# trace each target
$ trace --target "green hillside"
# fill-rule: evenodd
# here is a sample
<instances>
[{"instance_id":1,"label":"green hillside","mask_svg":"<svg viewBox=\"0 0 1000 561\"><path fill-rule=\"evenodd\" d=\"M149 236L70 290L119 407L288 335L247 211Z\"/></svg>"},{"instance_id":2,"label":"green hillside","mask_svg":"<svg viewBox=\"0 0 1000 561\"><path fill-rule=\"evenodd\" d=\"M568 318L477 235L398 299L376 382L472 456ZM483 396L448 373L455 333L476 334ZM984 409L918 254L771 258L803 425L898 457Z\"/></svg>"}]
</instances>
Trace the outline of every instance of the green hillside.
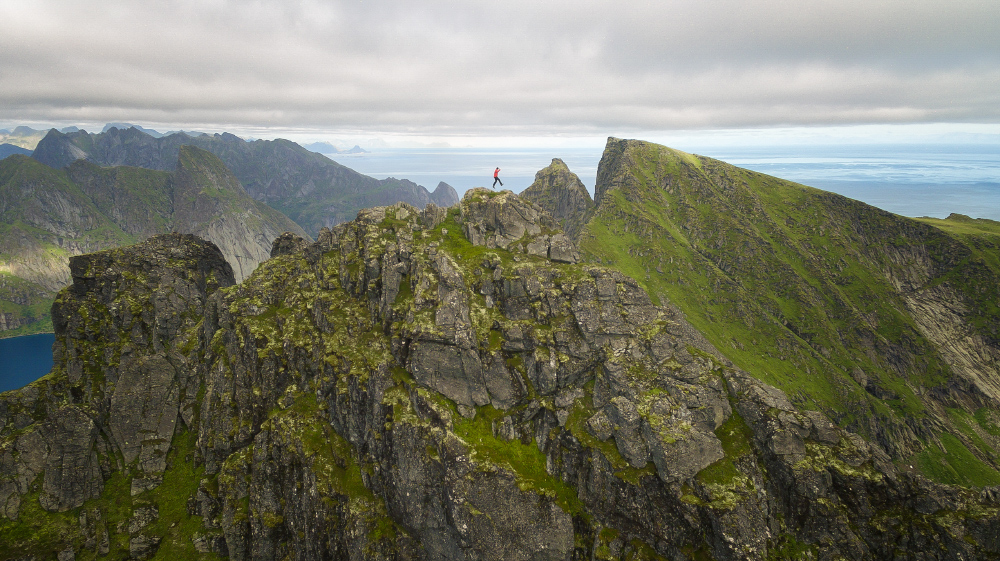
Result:
<instances>
[{"instance_id":1,"label":"green hillside","mask_svg":"<svg viewBox=\"0 0 1000 561\"><path fill-rule=\"evenodd\" d=\"M52 331L49 308L56 291L71 282L67 264L70 255L134 243L137 239L125 232L96 206L90 196L68 178L66 171L56 171L26 156L16 155L0 161L0 314L4 315L0 331L3 336L13 336Z\"/></svg>"},{"instance_id":2,"label":"green hillside","mask_svg":"<svg viewBox=\"0 0 1000 561\"><path fill-rule=\"evenodd\" d=\"M741 368L786 391L798 406L821 410L846 428L861 433L881 445L895 459L940 481L970 485L1000 484L997 420L1000 387L997 383L1000 257L995 221L908 219L834 194L649 143L610 139L598 172L596 214L581 236L581 249L590 259L612 264L639 281L654 295L679 307L689 320Z\"/></svg>"},{"instance_id":3,"label":"green hillside","mask_svg":"<svg viewBox=\"0 0 1000 561\"><path fill-rule=\"evenodd\" d=\"M68 263L71 256L132 244L159 233L177 231L196 234L217 244L241 280L269 256L272 241L284 231L306 234L297 224L277 211L250 197L232 172L214 154L189 145L179 148L174 172L124 166L104 167L79 159L59 171L33 158L16 155L0 161L0 337L53 331L49 310L56 292L72 282Z\"/></svg>"}]
</instances>

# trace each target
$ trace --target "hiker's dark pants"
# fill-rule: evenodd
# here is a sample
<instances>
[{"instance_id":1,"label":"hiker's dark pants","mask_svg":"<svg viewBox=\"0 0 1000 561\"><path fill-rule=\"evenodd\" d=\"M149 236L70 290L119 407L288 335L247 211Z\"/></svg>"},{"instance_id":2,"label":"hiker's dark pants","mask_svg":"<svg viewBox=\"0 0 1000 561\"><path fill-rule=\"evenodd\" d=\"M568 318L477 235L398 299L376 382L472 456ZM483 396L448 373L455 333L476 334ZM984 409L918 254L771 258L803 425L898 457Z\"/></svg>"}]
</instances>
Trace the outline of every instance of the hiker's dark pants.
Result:
<instances>
[{"instance_id":1,"label":"hiker's dark pants","mask_svg":"<svg viewBox=\"0 0 1000 561\"><path fill-rule=\"evenodd\" d=\"M494 184L493 182L492 188L495 188L496 184L499 182L501 187L503 185L502 181L500 181L499 177L495 177L494 180Z\"/></svg>"}]
</instances>

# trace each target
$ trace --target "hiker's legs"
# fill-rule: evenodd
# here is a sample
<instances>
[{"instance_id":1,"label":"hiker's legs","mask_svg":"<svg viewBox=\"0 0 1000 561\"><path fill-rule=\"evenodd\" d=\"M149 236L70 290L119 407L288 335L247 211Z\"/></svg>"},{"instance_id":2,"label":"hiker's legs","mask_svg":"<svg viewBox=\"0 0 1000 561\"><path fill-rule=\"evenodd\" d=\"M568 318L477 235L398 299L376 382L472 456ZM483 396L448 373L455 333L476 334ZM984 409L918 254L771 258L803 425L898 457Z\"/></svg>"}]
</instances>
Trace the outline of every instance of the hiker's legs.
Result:
<instances>
[{"instance_id":1,"label":"hiker's legs","mask_svg":"<svg viewBox=\"0 0 1000 561\"><path fill-rule=\"evenodd\" d=\"M495 176L493 186L492 184L491 188L495 188L497 183L499 182L502 187L503 185L502 183L497 176L496 178Z\"/></svg>"}]
</instances>

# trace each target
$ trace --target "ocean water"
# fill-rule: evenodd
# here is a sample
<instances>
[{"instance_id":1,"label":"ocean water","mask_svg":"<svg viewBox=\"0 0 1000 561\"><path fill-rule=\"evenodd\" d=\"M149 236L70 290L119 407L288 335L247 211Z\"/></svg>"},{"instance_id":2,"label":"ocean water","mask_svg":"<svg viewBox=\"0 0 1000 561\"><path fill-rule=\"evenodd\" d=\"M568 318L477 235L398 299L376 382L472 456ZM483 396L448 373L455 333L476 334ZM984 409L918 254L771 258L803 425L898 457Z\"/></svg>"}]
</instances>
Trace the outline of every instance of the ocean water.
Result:
<instances>
[{"instance_id":1,"label":"ocean water","mask_svg":"<svg viewBox=\"0 0 1000 561\"><path fill-rule=\"evenodd\" d=\"M0 392L18 389L34 381L49 372L53 367L52 346L54 342L54 334L50 333L0 339Z\"/></svg>"},{"instance_id":2,"label":"ocean water","mask_svg":"<svg viewBox=\"0 0 1000 561\"><path fill-rule=\"evenodd\" d=\"M880 144L876 145L732 146L677 146L682 150L722 160L735 165L844 195L900 215L945 217L952 212L1000 221L1000 146L991 144ZM546 166L556 157L563 159L593 193L602 146L579 148L539 149L535 148L485 149L399 149L374 151L367 154L330 156L335 160L362 173L381 179L387 177L406 178L433 190L440 180L450 183L460 194L470 188L491 185L493 167L500 167L504 188L518 193L531 184L537 171Z\"/></svg>"}]
</instances>

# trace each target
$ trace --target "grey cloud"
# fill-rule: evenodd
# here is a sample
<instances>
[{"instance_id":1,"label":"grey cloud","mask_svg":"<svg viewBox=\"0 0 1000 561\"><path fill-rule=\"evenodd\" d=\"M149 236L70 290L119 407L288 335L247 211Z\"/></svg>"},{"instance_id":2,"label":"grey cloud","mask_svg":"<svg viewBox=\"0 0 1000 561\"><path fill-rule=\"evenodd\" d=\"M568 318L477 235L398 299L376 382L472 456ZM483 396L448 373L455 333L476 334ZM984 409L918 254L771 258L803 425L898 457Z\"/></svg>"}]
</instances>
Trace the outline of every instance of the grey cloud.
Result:
<instances>
[{"instance_id":1,"label":"grey cloud","mask_svg":"<svg viewBox=\"0 0 1000 561\"><path fill-rule=\"evenodd\" d=\"M1000 30L994 1L939 2L850 0L803 2L700 0L649 2L428 1L424 2L347 1L342 2L190 1L114 4L45 0L26 3L0 2L0 119L108 120L401 130L486 131L523 127L533 130L647 129L837 123L957 121L996 122L1000 119Z\"/></svg>"}]
</instances>

